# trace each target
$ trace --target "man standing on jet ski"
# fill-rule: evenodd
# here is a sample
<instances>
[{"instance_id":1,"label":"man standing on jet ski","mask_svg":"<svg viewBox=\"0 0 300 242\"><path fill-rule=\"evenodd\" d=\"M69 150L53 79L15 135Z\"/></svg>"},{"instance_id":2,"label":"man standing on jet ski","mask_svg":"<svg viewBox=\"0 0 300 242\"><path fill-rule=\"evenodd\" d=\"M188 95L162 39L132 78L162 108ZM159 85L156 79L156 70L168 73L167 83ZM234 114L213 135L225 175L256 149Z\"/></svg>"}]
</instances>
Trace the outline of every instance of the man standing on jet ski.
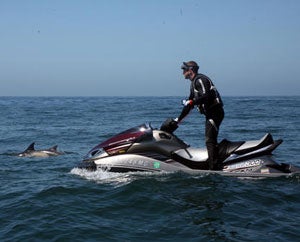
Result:
<instances>
[{"instance_id":1,"label":"man standing on jet ski","mask_svg":"<svg viewBox=\"0 0 300 242\"><path fill-rule=\"evenodd\" d=\"M191 80L190 93L188 100L183 100L183 104L184 106L180 115L175 121L179 123L183 120L192 109L196 106L200 112L206 116L205 133L207 152L208 150L208 164L210 170L218 170L222 169L222 164L219 164L218 159L218 147L217 138L220 125L224 117L223 103L219 93L210 78L205 75L198 72L199 68L198 64L194 61L187 62L183 62L181 68L183 71L183 75L185 79Z\"/></svg>"}]
</instances>

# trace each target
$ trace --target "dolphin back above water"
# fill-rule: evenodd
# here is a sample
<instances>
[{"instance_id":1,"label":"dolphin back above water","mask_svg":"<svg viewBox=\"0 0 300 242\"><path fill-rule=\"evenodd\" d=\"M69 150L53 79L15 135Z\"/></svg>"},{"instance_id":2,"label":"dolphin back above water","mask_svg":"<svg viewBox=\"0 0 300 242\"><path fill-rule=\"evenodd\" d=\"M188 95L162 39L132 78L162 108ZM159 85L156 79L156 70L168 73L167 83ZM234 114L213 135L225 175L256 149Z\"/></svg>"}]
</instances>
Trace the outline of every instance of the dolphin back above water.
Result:
<instances>
[{"instance_id":1,"label":"dolphin back above water","mask_svg":"<svg viewBox=\"0 0 300 242\"><path fill-rule=\"evenodd\" d=\"M42 150L35 150L34 146L35 144L34 142L30 144L26 150L18 154L19 157L43 157L56 156L64 154L65 153L57 151L57 145L54 146L48 149Z\"/></svg>"}]
</instances>

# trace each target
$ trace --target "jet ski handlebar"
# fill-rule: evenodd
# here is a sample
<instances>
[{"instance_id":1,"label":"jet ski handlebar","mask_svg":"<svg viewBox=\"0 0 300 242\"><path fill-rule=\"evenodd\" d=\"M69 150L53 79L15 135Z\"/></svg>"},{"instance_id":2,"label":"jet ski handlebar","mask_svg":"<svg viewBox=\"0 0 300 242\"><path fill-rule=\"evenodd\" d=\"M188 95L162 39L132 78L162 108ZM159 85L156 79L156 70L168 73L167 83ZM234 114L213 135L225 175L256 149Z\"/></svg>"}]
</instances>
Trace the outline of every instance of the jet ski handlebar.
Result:
<instances>
[{"instance_id":1,"label":"jet ski handlebar","mask_svg":"<svg viewBox=\"0 0 300 242\"><path fill-rule=\"evenodd\" d=\"M167 118L161 126L160 129L162 131L169 132L167 133L173 134L173 133L178 127L178 122L177 122L172 118Z\"/></svg>"}]
</instances>

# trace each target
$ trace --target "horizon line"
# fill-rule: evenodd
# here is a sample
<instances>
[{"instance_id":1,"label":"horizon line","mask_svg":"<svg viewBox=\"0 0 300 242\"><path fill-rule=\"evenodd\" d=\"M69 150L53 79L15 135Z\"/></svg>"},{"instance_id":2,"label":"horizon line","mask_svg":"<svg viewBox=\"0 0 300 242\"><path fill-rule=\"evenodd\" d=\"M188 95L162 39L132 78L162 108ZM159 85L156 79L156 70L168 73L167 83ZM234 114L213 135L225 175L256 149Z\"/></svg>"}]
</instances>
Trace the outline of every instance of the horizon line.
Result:
<instances>
[{"instance_id":1,"label":"horizon line","mask_svg":"<svg viewBox=\"0 0 300 242\"><path fill-rule=\"evenodd\" d=\"M124 98L128 97L132 98L155 97L167 97L165 98L172 97L181 97L186 95L98 95L100 96L92 95L0 95L0 98L5 97L24 97L22 98L29 97L101 97L114 98L112 97ZM222 97L299 97L300 95L300 94L296 95L281 95L272 94L268 95L222 95Z\"/></svg>"}]
</instances>

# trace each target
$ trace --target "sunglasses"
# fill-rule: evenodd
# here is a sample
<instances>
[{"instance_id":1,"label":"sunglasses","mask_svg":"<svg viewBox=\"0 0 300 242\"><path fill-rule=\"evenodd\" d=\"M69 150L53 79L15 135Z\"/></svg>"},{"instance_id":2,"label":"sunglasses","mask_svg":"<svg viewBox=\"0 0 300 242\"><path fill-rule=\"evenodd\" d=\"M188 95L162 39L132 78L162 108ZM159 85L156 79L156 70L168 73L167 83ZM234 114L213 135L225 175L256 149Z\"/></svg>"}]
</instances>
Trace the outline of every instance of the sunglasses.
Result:
<instances>
[{"instance_id":1,"label":"sunglasses","mask_svg":"<svg viewBox=\"0 0 300 242\"><path fill-rule=\"evenodd\" d=\"M181 67L181 68L183 71L184 74L185 72L192 69L192 67L187 65L186 62L183 62L182 66Z\"/></svg>"}]
</instances>

